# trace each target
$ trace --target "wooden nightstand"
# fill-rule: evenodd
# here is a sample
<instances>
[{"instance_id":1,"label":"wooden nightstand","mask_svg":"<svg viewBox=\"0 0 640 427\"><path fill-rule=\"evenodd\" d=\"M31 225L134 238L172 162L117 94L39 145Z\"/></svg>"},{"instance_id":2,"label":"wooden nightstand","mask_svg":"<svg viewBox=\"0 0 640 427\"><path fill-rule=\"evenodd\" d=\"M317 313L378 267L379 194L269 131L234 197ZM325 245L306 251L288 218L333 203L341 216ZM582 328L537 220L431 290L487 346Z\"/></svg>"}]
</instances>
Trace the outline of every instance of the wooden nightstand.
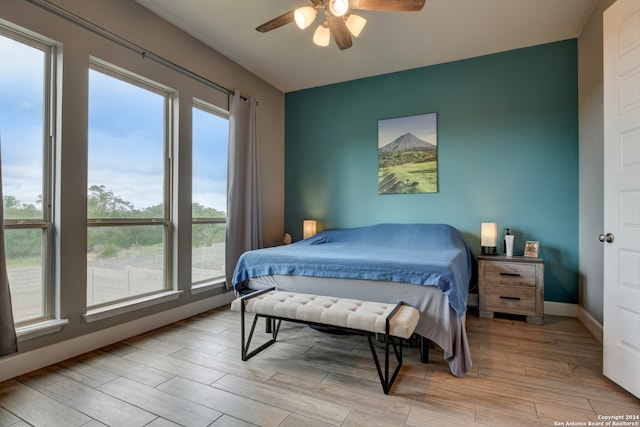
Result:
<instances>
[{"instance_id":1,"label":"wooden nightstand","mask_svg":"<svg viewBox=\"0 0 640 427\"><path fill-rule=\"evenodd\" d=\"M482 256L478 256L479 316L483 318L493 318L495 312L525 315L527 323L536 324L543 324L544 308L544 261L539 258L516 256L511 257L501 256Z\"/></svg>"}]
</instances>

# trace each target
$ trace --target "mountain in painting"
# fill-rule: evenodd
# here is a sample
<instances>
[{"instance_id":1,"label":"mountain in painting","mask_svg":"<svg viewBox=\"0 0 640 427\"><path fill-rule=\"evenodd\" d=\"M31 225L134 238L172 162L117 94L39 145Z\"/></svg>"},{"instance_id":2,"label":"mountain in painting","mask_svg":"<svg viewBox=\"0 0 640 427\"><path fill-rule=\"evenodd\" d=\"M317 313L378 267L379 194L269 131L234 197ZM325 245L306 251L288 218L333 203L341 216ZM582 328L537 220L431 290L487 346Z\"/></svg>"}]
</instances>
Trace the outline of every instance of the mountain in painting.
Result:
<instances>
[{"instance_id":1,"label":"mountain in painting","mask_svg":"<svg viewBox=\"0 0 640 427\"><path fill-rule=\"evenodd\" d=\"M390 143L379 148L379 153L405 152L408 151L433 151L437 150L437 146L430 143L417 137L411 133L406 133Z\"/></svg>"}]
</instances>

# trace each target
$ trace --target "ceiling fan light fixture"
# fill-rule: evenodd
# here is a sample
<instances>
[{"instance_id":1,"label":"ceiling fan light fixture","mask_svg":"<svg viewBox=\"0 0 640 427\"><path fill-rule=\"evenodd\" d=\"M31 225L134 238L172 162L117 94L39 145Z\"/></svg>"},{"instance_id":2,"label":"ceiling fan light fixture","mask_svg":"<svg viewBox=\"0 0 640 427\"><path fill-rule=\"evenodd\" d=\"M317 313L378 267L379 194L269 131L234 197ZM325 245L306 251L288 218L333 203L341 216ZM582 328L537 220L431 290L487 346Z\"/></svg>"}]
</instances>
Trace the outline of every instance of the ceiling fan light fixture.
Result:
<instances>
[{"instance_id":1,"label":"ceiling fan light fixture","mask_svg":"<svg viewBox=\"0 0 640 427\"><path fill-rule=\"evenodd\" d=\"M354 37L358 37L364 28L367 22L366 19L358 15L350 14L346 20L346 25L349 31Z\"/></svg>"},{"instance_id":2,"label":"ceiling fan light fixture","mask_svg":"<svg viewBox=\"0 0 640 427\"><path fill-rule=\"evenodd\" d=\"M320 24L317 28L314 33L313 39L313 43L319 46L324 47L328 46L330 41L330 31L327 24L325 20L324 22Z\"/></svg>"},{"instance_id":3,"label":"ceiling fan light fixture","mask_svg":"<svg viewBox=\"0 0 640 427\"><path fill-rule=\"evenodd\" d=\"M315 19L317 15L317 11L314 7L308 6L297 8L294 13L294 19L297 26L301 29L305 29L310 26Z\"/></svg>"},{"instance_id":4,"label":"ceiling fan light fixture","mask_svg":"<svg viewBox=\"0 0 640 427\"><path fill-rule=\"evenodd\" d=\"M344 16L347 12L349 8L349 0L329 0L328 6L330 14L336 17L340 17Z\"/></svg>"}]
</instances>

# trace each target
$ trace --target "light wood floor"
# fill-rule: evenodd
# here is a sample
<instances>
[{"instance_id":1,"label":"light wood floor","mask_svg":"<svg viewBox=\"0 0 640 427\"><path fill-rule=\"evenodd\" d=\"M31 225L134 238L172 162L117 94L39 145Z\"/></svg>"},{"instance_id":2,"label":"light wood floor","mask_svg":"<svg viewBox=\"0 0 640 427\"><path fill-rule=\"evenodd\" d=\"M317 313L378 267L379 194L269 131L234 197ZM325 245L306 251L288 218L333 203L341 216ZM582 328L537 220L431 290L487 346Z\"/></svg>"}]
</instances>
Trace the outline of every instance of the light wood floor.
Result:
<instances>
[{"instance_id":1,"label":"light wood floor","mask_svg":"<svg viewBox=\"0 0 640 427\"><path fill-rule=\"evenodd\" d=\"M298 324L283 324L277 344L246 362L240 361L239 314L224 307L14 379L0 383L0 426L173 426L177 425L200 426L440 426L480 425L499 426L558 426L562 423L598 421L598 415L640 415L640 401L601 375L601 346L575 318L546 316L544 326L528 325L518 318L480 319L472 313L468 314L467 325L474 365L465 378L451 376L440 349L431 349L431 364L419 364L417 349L407 349L404 366L389 396L383 395L366 341L362 337L329 335Z\"/></svg>"}]
</instances>

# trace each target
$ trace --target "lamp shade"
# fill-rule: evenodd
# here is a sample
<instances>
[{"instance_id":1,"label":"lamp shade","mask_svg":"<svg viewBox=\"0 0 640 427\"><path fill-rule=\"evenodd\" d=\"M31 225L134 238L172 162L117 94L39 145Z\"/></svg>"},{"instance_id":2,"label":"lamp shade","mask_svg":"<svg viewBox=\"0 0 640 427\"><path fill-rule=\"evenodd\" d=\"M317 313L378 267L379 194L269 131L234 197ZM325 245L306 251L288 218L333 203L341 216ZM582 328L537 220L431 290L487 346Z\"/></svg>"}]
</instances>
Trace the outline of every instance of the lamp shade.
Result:
<instances>
[{"instance_id":1,"label":"lamp shade","mask_svg":"<svg viewBox=\"0 0 640 427\"><path fill-rule=\"evenodd\" d=\"M326 26L324 22L318 26L314 33L313 41L316 45L324 47L328 46L330 41L330 31L327 25Z\"/></svg>"},{"instance_id":2,"label":"lamp shade","mask_svg":"<svg viewBox=\"0 0 640 427\"><path fill-rule=\"evenodd\" d=\"M316 224L317 226L316 220L304 220L303 223L303 238L306 239L315 235L316 233Z\"/></svg>"},{"instance_id":3,"label":"lamp shade","mask_svg":"<svg viewBox=\"0 0 640 427\"><path fill-rule=\"evenodd\" d=\"M497 247L497 223L481 223L481 246L488 247Z\"/></svg>"},{"instance_id":4,"label":"lamp shade","mask_svg":"<svg viewBox=\"0 0 640 427\"><path fill-rule=\"evenodd\" d=\"M346 18L346 25L351 34L355 37L358 37L361 32L365 26L368 20L360 16L351 14Z\"/></svg>"},{"instance_id":5,"label":"lamp shade","mask_svg":"<svg viewBox=\"0 0 640 427\"><path fill-rule=\"evenodd\" d=\"M296 9L294 13L294 19L297 26L301 29L306 29L315 19L317 15L316 9L310 6L307 6Z\"/></svg>"}]
</instances>

